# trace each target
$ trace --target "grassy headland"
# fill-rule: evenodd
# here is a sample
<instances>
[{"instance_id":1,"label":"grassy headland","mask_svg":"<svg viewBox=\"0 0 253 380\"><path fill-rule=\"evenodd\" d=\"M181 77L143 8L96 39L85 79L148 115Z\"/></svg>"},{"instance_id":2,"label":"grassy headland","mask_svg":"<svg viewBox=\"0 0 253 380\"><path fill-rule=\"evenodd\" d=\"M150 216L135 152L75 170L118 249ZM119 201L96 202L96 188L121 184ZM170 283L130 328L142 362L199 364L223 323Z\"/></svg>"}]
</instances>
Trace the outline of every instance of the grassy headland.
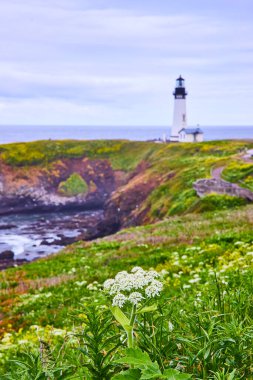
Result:
<instances>
[{"instance_id":1,"label":"grassy headland","mask_svg":"<svg viewBox=\"0 0 253 380\"><path fill-rule=\"evenodd\" d=\"M61 166L63 160L82 160L87 157L90 161L106 160L115 172L121 173L122 183L113 195L113 202L118 209L124 209L124 201L134 193L140 192L139 198L131 211L131 219L148 223L153 222L172 215L203 211L223 207L238 205L238 201L229 199L225 197L208 197L202 201L198 198L193 188L193 184L197 179L210 177L211 169L218 166L229 166L224 172L225 179L231 180L231 164L236 162L237 179L245 178L244 184L250 184L251 178L251 165L247 163L247 170L245 171L245 163L239 159L245 150L253 147L253 143L246 141L225 141L207 142L200 144L159 144L144 142L133 142L117 140L113 141L76 141L72 140L60 141L47 140L28 143L8 144L0 146L0 160L18 173L18 177L29 176L30 168L36 168L36 175L40 177L50 177L51 182L61 182ZM79 181L72 181L71 193L79 192L72 186ZM130 215L126 215L123 219L123 226L128 224L124 222ZM130 203L135 203L130 198Z\"/></svg>"}]
</instances>

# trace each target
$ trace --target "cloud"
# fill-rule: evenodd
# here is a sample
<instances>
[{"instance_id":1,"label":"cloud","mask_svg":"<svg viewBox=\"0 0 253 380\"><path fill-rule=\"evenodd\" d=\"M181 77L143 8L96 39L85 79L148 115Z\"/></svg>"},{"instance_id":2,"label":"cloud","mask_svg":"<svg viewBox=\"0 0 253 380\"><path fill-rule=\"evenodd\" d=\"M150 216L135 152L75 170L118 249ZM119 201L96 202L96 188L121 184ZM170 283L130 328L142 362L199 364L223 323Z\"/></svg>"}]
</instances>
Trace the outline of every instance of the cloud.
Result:
<instances>
[{"instance_id":1,"label":"cloud","mask_svg":"<svg viewBox=\"0 0 253 380\"><path fill-rule=\"evenodd\" d=\"M9 45L7 53L11 54L20 45L19 54L29 54L34 55L39 54L40 49L49 51L53 57L65 52L69 54L68 47L74 48L79 46L88 47L109 47L121 46L134 48L138 47L142 49L152 48L157 50L166 48L180 53L183 45L185 51L192 49L198 49L205 46L205 39L217 36L226 28L221 21L208 19L202 16L194 15L194 13L186 14L152 15L124 9L80 9L60 7L58 2L15 2L11 1L3 6L0 15L0 30L2 41L7 41ZM30 49L22 50L25 45ZM53 46L57 50L52 50Z\"/></svg>"},{"instance_id":2,"label":"cloud","mask_svg":"<svg viewBox=\"0 0 253 380\"><path fill-rule=\"evenodd\" d=\"M194 0L189 0L181 10L171 3L165 4L159 0L156 6L150 7L151 3L140 0L137 4L129 0L127 8L118 2L98 0L10 0L0 2L0 97L4 106L0 109L3 122L14 122L16 115L17 122L36 123L36 115L40 115L45 122L63 122L67 120L79 123L88 122L109 124L119 118L118 124L123 120L133 123L170 123L171 108L174 79L180 73L186 76L189 93L189 103L193 112L189 118L193 123L198 119L214 120L214 116L208 114L209 108L208 102L220 99L216 111L216 120L231 122L236 119L229 116L228 110L237 103L244 121L251 120L246 109L246 103L241 100L244 94L252 102L253 75L251 70L253 59L252 24L245 15L239 21L233 13L233 19L229 19L231 8L225 7L227 0L215 1L211 12L200 11ZM160 6L165 8L160 12Z\"/></svg>"}]
</instances>

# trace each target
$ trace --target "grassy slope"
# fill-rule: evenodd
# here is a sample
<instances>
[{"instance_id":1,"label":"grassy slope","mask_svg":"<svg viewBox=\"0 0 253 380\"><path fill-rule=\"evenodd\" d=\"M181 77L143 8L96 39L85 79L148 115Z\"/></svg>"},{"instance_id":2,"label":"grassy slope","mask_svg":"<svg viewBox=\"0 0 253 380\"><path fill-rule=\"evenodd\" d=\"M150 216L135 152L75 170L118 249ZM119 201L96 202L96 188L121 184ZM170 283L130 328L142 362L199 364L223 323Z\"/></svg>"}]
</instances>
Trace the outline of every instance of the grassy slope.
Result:
<instances>
[{"instance_id":1,"label":"grassy slope","mask_svg":"<svg viewBox=\"0 0 253 380\"><path fill-rule=\"evenodd\" d=\"M253 163L241 161L236 160L238 161L232 161L225 169L222 174L223 178L228 181L231 182L237 183L241 186L247 188L252 191L253 191Z\"/></svg>"},{"instance_id":2,"label":"grassy slope","mask_svg":"<svg viewBox=\"0 0 253 380\"><path fill-rule=\"evenodd\" d=\"M6 348L15 349L19 346L18 342L32 342L36 345L37 337L32 326L39 326L40 336L53 343L58 331L70 331L73 327L73 313L83 304L92 304L100 292L100 284L120 270L129 269L133 266L139 265L146 268L153 267L159 270L166 270L166 298L170 300L170 319L174 325L177 325L176 340L183 336L189 342L184 344L184 350L175 350L173 357L184 357L186 348L195 339L199 340L198 332L193 329L191 318L197 313L203 320L203 327L208 328L214 317L226 334L219 339L239 339L236 334L241 322L240 333L243 340L247 330L248 341L240 344L244 344L249 355L253 332L250 327L252 323L252 285L253 247L252 238L253 206L247 206L239 209L205 214L176 217L151 225L128 229L113 236L89 243L80 242L70 246L58 254L32 263L19 268L11 269L1 273L1 310L2 316L1 333L8 332L0 346L0 352L7 352ZM223 296L222 307L217 300L217 289L214 275L215 271L219 279ZM206 343L198 341L191 355L196 355L197 351L203 348ZM229 313L225 320L218 321L218 314ZM199 373L197 367L187 364L188 370ZM236 324L234 333L227 331L232 322ZM202 294L203 303L196 306L195 301ZM210 339L217 339L217 336L209 331L211 335ZM243 303L244 311L237 310ZM195 283L196 276L201 279ZM224 297L227 291L230 297ZM179 316L185 312L183 319Z\"/></svg>"},{"instance_id":3,"label":"grassy slope","mask_svg":"<svg viewBox=\"0 0 253 380\"><path fill-rule=\"evenodd\" d=\"M38 165L46 168L52 162L64 158L75 158L88 157L92 159L109 159L114 169L129 171L131 170L152 151L157 148L156 144L150 144L138 142L131 143L127 141L119 140L104 140L84 141L68 140L56 141L47 140L41 141L23 143L5 144L0 146L1 159L8 164L12 166L23 166Z\"/></svg>"}]
</instances>

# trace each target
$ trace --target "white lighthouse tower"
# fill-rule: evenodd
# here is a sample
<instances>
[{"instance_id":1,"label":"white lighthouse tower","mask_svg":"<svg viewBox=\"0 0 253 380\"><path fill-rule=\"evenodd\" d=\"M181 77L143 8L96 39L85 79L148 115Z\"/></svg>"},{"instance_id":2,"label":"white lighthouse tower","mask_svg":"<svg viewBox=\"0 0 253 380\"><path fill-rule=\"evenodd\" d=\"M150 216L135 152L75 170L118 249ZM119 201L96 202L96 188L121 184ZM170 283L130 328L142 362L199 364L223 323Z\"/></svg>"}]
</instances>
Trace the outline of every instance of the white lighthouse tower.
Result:
<instances>
[{"instance_id":1,"label":"white lighthouse tower","mask_svg":"<svg viewBox=\"0 0 253 380\"><path fill-rule=\"evenodd\" d=\"M174 108L173 123L171 131L170 141L176 142L179 141L179 133L182 129L187 128L186 106L186 99L187 93L185 89L184 80L180 75L178 79L176 81L176 85L175 90L173 94L175 99L174 104Z\"/></svg>"}]
</instances>

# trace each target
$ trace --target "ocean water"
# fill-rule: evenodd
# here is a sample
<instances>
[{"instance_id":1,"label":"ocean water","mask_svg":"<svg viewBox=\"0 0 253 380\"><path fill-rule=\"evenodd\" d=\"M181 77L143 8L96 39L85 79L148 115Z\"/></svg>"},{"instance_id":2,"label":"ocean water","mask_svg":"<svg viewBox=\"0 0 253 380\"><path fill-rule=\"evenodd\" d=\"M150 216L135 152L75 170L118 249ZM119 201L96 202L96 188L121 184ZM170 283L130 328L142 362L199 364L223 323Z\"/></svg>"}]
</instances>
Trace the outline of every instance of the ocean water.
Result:
<instances>
[{"instance_id":1,"label":"ocean water","mask_svg":"<svg viewBox=\"0 0 253 380\"><path fill-rule=\"evenodd\" d=\"M69 211L20 214L15 214L0 216L0 253L11 250L14 254L15 258L21 259L32 260L36 258L46 256L60 250L64 247L60 242L62 236L74 239L86 231L86 224L92 215L96 215L100 217L102 211L87 211L67 210ZM83 222L80 224L80 219Z\"/></svg>"},{"instance_id":2,"label":"ocean water","mask_svg":"<svg viewBox=\"0 0 253 380\"><path fill-rule=\"evenodd\" d=\"M78 139L82 140L99 139L125 139L141 141L156 139L170 136L170 128L165 126L110 126L6 126L2 125L0 128L0 143L21 142L48 139ZM204 132L204 138L206 141L228 139L253 139L253 126L199 126Z\"/></svg>"}]
</instances>

